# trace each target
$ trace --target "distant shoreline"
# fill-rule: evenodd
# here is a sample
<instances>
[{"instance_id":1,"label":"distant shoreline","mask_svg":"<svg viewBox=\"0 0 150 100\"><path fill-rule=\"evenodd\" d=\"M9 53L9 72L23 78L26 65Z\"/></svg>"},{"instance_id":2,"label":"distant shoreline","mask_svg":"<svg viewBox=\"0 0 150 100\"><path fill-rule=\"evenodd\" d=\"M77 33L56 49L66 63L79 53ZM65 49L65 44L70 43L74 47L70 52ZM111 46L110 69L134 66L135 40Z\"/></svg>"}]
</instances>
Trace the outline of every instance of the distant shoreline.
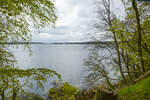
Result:
<instances>
[{"instance_id":1,"label":"distant shoreline","mask_svg":"<svg viewBox=\"0 0 150 100\"><path fill-rule=\"evenodd\" d=\"M36 42L6 42L6 44L113 44L115 42L111 41L107 41L103 42L99 41L100 42L91 41L87 41L89 42L56 42L50 43ZM3 43L4 43L4 42L3 41Z\"/></svg>"}]
</instances>

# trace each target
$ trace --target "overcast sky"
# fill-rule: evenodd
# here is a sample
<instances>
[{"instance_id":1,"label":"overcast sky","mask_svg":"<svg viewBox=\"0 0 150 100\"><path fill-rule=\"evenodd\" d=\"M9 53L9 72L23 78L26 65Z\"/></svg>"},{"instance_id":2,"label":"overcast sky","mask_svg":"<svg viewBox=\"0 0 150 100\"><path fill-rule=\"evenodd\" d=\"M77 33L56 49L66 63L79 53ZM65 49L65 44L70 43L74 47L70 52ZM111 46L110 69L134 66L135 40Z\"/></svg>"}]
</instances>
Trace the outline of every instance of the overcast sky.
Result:
<instances>
[{"instance_id":1,"label":"overcast sky","mask_svg":"<svg viewBox=\"0 0 150 100\"><path fill-rule=\"evenodd\" d=\"M95 0L56 0L55 2L56 12L58 19L56 23L56 27L54 28L50 27L52 26L47 26L44 31L43 31L39 34L38 34L34 32L33 33L32 41L37 42L69 42L86 41L88 40L86 36L85 36L86 34L91 32L92 30L92 20L94 19L93 6L93 1Z\"/></svg>"}]
</instances>

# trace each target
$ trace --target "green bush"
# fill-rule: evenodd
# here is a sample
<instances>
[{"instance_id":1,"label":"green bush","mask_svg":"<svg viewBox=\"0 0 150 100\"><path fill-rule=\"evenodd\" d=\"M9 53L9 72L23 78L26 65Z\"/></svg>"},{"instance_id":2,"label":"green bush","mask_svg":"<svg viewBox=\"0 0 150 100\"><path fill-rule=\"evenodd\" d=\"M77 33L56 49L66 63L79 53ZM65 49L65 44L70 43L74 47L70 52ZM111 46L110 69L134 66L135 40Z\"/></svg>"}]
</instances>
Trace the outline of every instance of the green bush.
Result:
<instances>
[{"instance_id":1,"label":"green bush","mask_svg":"<svg viewBox=\"0 0 150 100\"><path fill-rule=\"evenodd\" d=\"M65 82L62 86L51 88L48 93L49 98L53 100L75 100L75 97L78 93L78 88L75 87L70 85L69 83Z\"/></svg>"}]
</instances>

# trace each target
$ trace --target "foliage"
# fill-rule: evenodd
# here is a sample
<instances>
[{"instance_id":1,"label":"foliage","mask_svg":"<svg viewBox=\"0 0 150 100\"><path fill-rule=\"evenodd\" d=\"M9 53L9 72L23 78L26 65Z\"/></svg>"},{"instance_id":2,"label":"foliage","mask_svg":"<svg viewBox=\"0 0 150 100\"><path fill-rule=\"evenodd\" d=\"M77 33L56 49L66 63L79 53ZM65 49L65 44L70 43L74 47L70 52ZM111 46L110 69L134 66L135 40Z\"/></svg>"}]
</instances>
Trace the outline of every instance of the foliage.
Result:
<instances>
[{"instance_id":1,"label":"foliage","mask_svg":"<svg viewBox=\"0 0 150 100\"><path fill-rule=\"evenodd\" d=\"M1 37L0 42L7 42L9 41L14 42L12 41L16 42L21 41L19 42L26 41L30 41L31 37L30 30L29 28L32 27L29 25L33 24L36 28L40 28L45 26L49 23L50 23L54 24L57 18L55 14L55 8L52 0L27 0L29 1L25 0L0 0L0 26L1 30L0 39Z\"/></svg>"},{"instance_id":2,"label":"foliage","mask_svg":"<svg viewBox=\"0 0 150 100\"><path fill-rule=\"evenodd\" d=\"M112 48L110 47L114 48L113 47L112 45L114 44L98 44L100 45L95 45L95 47L91 49L90 50L89 56L85 63L86 66L88 66L87 71L88 69L89 73L86 79L88 83L91 86L88 86L88 88L91 87L94 87L99 85L99 84L101 80L101 85L102 83L109 84L107 85L111 88L113 88L113 87L110 81L111 81L110 79L114 77L112 76L115 72L112 71L110 74L109 71L110 71L115 68L114 67L113 65L115 65L112 61L112 57L113 59L114 55L110 53L108 49ZM108 65L109 67L109 68L107 67ZM97 46L99 47L96 47ZM93 83L93 86L92 85Z\"/></svg>"},{"instance_id":3,"label":"foliage","mask_svg":"<svg viewBox=\"0 0 150 100\"><path fill-rule=\"evenodd\" d=\"M61 76L56 72L52 70L43 68L33 69L35 68L25 70L21 69L6 67L8 68L0 68L0 80L1 78L0 84L1 84L0 88L0 92L3 93L3 91L9 91L4 95L8 95L9 94L10 98L12 95L13 97L16 93L15 98L21 94L22 94L22 95L26 93L25 87L27 87L31 89L32 89L35 84L34 81L36 81L36 84L40 84L38 85L39 87L37 88L43 88L43 83L48 81L51 77L56 76L59 80L60 82L61 80ZM3 95L2 93L1 95Z\"/></svg>"},{"instance_id":4,"label":"foliage","mask_svg":"<svg viewBox=\"0 0 150 100\"><path fill-rule=\"evenodd\" d=\"M11 98L13 99L11 100L16 100L16 97L20 94L26 93L25 92L24 87L28 85L31 89L33 85L33 81L35 80L40 87L43 87L43 82L47 82L51 76L57 76L59 80L62 77L56 72L52 70L48 69L41 68L35 69L25 69L27 70L15 68L15 65L16 61L13 54L8 48L9 45L5 44L8 42L30 42L31 40L31 36L32 36L30 28L32 27L33 28L34 27L39 30L49 24L53 24L54 25L57 18L55 14L54 0L4 0L0 0L0 51L0 93L2 100L5 100L6 97ZM24 46L30 47L30 45L28 44Z\"/></svg>"},{"instance_id":5,"label":"foliage","mask_svg":"<svg viewBox=\"0 0 150 100\"><path fill-rule=\"evenodd\" d=\"M51 98L49 99L56 100L75 100L75 98L78 92L78 88L75 87L70 85L70 84L66 82L64 83L63 84L63 85L56 87L50 89L48 93L48 96Z\"/></svg>"},{"instance_id":6,"label":"foliage","mask_svg":"<svg viewBox=\"0 0 150 100\"><path fill-rule=\"evenodd\" d=\"M89 76L95 76L91 79L97 79L93 81L95 82L100 81L104 79L110 87L111 85L116 87L115 89L119 88L120 86L116 85L117 82L121 84L121 88L122 87L126 85L132 84L136 82L135 80L146 72L150 70L149 65L150 67L150 41L149 37L150 33L149 29L150 25L150 13L149 15L150 9L149 2L142 2L134 0L121 0L123 5L124 5L125 10L124 14L125 13L124 17L119 17L113 10L113 5L111 1L112 0L96 0L96 10L97 16L95 21L94 28L99 32L93 33L95 37L91 38L98 42L101 40L97 38L97 33L100 32L105 31L104 36L105 39L113 40L111 41L114 42L114 46L102 46L102 44L97 45L96 43L94 47L93 47L94 52L99 52L97 53L90 52L88 60L87 66L90 66L89 71L90 72ZM116 72L116 77L114 82L109 72L112 72L109 68L115 72ZM102 51L103 48L105 48L105 52ZM103 61L108 62L112 62L108 64ZM98 83L102 84L102 81ZM105 80L108 79L108 81Z\"/></svg>"}]
</instances>

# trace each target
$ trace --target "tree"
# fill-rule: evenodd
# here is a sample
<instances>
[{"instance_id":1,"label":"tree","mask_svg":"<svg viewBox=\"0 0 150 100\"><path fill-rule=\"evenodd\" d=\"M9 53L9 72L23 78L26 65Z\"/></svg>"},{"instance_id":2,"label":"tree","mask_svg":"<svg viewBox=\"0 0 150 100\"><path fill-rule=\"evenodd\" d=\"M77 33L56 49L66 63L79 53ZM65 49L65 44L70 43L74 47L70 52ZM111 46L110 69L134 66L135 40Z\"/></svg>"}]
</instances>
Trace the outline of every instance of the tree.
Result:
<instances>
[{"instance_id":1,"label":"tree","mask_svg":"<svg viewBox=\"0 0 150 100\"><path fill-rule=\"evenodd\" d=\"M6 97L4 93L2 93L4 92L9 96L11 96L9 97L13 99L11 100L16 100L20 94L25 95L27 94L24 94L28 91L25 90L25 87L27 87L31 89L34 84L35 86L34 81L38 81L35 83L40 84L37 86L41 86L37 88L43 88L43 84L44 82L48 82L48 81L51 77L55 76L57 77L59 81L61 81L61 77L60 74L59 74L55 71L48 69L43 68L33 69L35 68L31 69L23 70L24 69L11 68L7 67L9 68L0 68L0 80L1 78L0 84L2 85L0 89L2 92L1 92L2 100L5 100L5 96ZM21 81L20 79L22 79L22 83ZM7 92L4 91L8 90L7 91Z\"/></svg>"},{"instance_id":2,"label":"tree","mask_svg":"<svg viewBox=\"0 0 150 100\"><path fill-rule=\"evenodd\" d=\"M54 24L57 18L55 14L55 8L53 2L53 0L28 0L30 1L24 0L1 0L0 3L0 26L1 30L0 39L1 37L0 42L16 42L21 41L19 42L25 41L29 41L31 40L31 36L29 28L29 26L30 28L32 23L38 29L45 26L46 25L50 23Z\"/></svg>"},{"instance_id":3,"label":"tree","mask_svg":"<svg viewBox=\"0 0 150 100\"><path fill-rule=\"evenodd\" d=\"M50 76L54 74L60 78L60 76L56 72L49 69L41 69L43 68L35 69L29 69L25 70L21 69L17 69L14 65L16 61L12 52L11 53L7 47L8 47L7 42L30 42L32 34L31 35L30 27L34 27L39 30L38 31L42 28L43 28L48 24L52 24L54 25L57 18L55 12L54 1L52 0L18 0L0 0L0 50L0 80L1 78L0 83L1 84L0 89L0 93L2 97L2 100L4 100L6 95L5 94L11 93L9 94L11 95L13 100L16 100L17 94L24 90L22 89L23 85L20 82L20 78L25 78L23 77L29 78L29 77L37 81L38 84L42 85L42 82L46 82L46 81L49 77ZM8 91L10 92L6 92L6 90ZM27 47L29 46L28 44Z\"/></svg>"},{"instance_id":4,"label":"tree","mask_svg":"<svg viewBox=\"0 0 150 100\"><path fill-rule=\"evenodd\" d=\"M150 55L150 50L149 52L150 44L149 46L150 41L149 34L150 32L148 27L150 26L150 13L149 15L150 10L149 9L150 7L148 2L140 2L133 0L120 0L122 1L125 8L125 14L124 18L120 18L116 16L114 12L113 14L111 2L110 0L104 0L96 2L96 4L97 10L96 10L98 17L96 17L96 19L94 28L99 32L100 32L104 31L104 35L109 39L114 41L112 42L115 44L114 48L109 47L105 46L101 46L99 47L100 49L105 48L110 54L110 55L106 57L106 54L105 57L108 62L108 58L111 59L112 63L109 67L113 64L118 67L117 68L112 70L118 71L119 68L119 70L123 81L118 80L118 84L120 81L121 83L126 85L135 83L136 78L137 78L142 74L149 70L150 60L149 61ZM102 63L104 58L102 55L94 54L90 54L94 56L91 58L95 60L88 59L92 62L88 64L92 66L91 68L90 66L90 73L92 69L93 73L95 70L95 73L89 74L95 77L99 77L99 80L105 78L107 78L111 80L111 78L108 74L106 75L102 74L102 72L104 73L110 71L107 69L108 65L104 63ZM97 35L92 35L92 40L93 38L96 42L96 46L97 44L101 45L103 43L98 39ZM93 50L99 52L102 50L98 51L97 49ZM112 56L113 53L116 56ZM99 67L95 67L95 65L97 66ZM112 85L113 87L113 83L111 83ZM112 82L110 81L111 82L106 82L108 83ZM96 60L99 59L101 60ZM96 65L99 64L101 65Z\"/></svg>"},{"instance_id":5,"label":"tree","mask_svg":"<svg viewBox=\"0 0 150 100\"><path fill-rule=\"evenodd\" d=\"M138 35L137 36L137 40L138 54L139 58L140 66L143 72L145 72L144 62L143 58L142 47L142 31L141 33L142 29L141 31L140 17L139 13L136 2L134 1L136 0L132 0L132 6L134 10L136 15L137 29L138 33L137 31Z\"/></svg>"},{"instance_id":6,"label":"tree","mask_svg":"<svg viewBox=\"0 0 150 100\"><path fill-rule=\"evenodd\" d=\"M112 53L107 50L110 49L111 46L113 49L113 45L111 42L109 45L105 44L101 44L97 45L99 47L96 47L96 44L94 48L90 49L89 57L88 58L85 63L86 66L88 66L88 69L89 73L87 77L88 80L87 81L91 82L92 79L95 82L93 87L97 86L99 85L99 81L100 79L101 83L104 83L108 85L109 89L115 90L114 89L114 88L111 81L112 81L113 77L112 79L113 72L114 73L116 72L111 70L113 69L115 64L113 63L112 59L114 55L110 54ZM88 87L90 87L89 85ZM106 49L107 48L109 49Z\"/></svg>"},{"instance_id":7,"label":"tree","mask_svg":"<svg viewBox=\"0 0 150 100\"><path fill-rule=\"evenodd\" d=\"M117 35L115 31L116 30L113 26L113 21L114 21L116 17L113 11L112 10L112 4L110 0L104 0L100 1L96 2L97 11L96 9L97 15L97 19L96 19L94 27L100 32L104 31L106 36L110 35L109 36L109 39L113 40L113 41L115 45L113 49L115 50L115 52L113 50L109 52L111 52L111 54L114 53L116 54L116 56L111 59L117 64L116 65L117 68L115 69L119 69L122 79L124 82L124 84L127 84L126 79L124 73L124 67L122 63L121 51L119 42L117 38ZM97 40L95 41L100 41L98 40ZM111 56L109 57L111 58Z\"/></svg>"},{"instance_id":8,"label":"tree","mask_svg":"<svg viewBox=\"0 0 150 100\"><path fill-rule=\"evenodd\" d=\"M70 85L69 83L65 82L65 84L64 82L62 86L55 87L50 89L48 93L49 98L52 100L75 100L75 98L78 92L78 88L75 87Z\"/></svg>"},{"instance_id":9,"label":"tree","mask_svg":"<svg viewBox=\"0 0 150 100\"><path fill-rule=\"evenodd\" d=\"M119 19L115 19L113 22L113 27L115 30L116 35L117 33L117 38L119 42L120 40L120 49L123 49L124 53L125 52L122 56L123 60L127 63L124 64L128 65L127 69L128 75L129 76L131 81L133 81L132 77L134 73L136 78L140 75L146 71L148 71L148 68L146 68L150 65L148 63L149 55L149 50L146 48L149 48L149 39L147 38L149 33L149 28L143 26L146 19L147 21L147 25L149 26L149 19L148 21L149 17L148 11L149 13L149 8L148 3L139 2L131 0L122 0L124 5L126 9L126 15L124 20Z\"/></svg>"},{"instance_id":10,"label":"tree","mask_svg":"<svg viewBox=\"0 0 150 100\"><path fill-rule=\"evenodd\" d=\"M148 63L149 62L148 60L149 50L146 48L149 48L149 41L148 36L149 32L149 28L148 28L144 25L145 23L145 19L147 22L147 26L149 26L149 20L146 19L149 19L149 3L147 2L140 2L133 0L132 1L128 0L122 0L125 6L127 15L126 14L126 18L122 24L126 25L124 26L125 27L119 30L122 30L122 35L125 36L126 34L126 42L129 48L133 50L132 51L132 55L130 51L130 53L132 56L132 62L134 59L134 62L139 70L139 73L143 73L148 69L147 66L149 66ZM136 45L138 46L131 46L133 45L137 44ZM116 25L119 25L120 23L119 24Z\"/></svg>"}]
</instances>

